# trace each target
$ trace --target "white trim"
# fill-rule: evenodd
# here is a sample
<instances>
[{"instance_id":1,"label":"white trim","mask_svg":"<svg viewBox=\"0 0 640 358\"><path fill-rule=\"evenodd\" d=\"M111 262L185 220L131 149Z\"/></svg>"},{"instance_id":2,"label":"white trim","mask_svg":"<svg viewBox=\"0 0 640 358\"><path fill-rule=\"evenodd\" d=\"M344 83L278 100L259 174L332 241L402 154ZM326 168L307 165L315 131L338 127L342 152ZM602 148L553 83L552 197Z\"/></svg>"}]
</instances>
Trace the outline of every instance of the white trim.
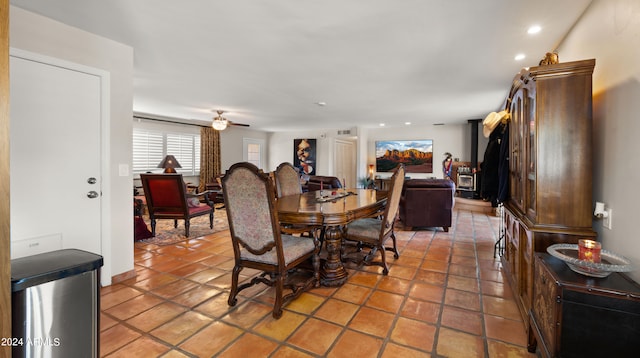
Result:
<instances>
[{"instance_id":1,"label":"white trim","mask_svg":"<svg viewBox=\"0 0 640 358\"><path fill-rule=\"evenodd\" d=\"M111 285L112 277L112 268L111 211L111 195L110 144L110 81L110 73L107 71L52 57L16 48L10 48L10 56L23 59L42 63L88 74L93 75L100 78L101 88L101 143L100 147L101 153L101 189L102 193L101 200L101 254L105 263L101 269L101 282L102 286L106 286Z\"/></svg>"}]
</instances>

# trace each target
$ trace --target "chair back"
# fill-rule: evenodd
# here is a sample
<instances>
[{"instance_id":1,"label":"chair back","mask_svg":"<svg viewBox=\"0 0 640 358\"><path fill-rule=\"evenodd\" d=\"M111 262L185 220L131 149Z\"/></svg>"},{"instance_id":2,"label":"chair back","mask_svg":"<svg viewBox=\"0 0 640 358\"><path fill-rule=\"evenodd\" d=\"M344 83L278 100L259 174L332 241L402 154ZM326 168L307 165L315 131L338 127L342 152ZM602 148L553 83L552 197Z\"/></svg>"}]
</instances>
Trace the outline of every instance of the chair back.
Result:
<instances>
[{"instance_id":1,"label":"chair back","mask_svg":"<svg viewBox=\"0 0 640 358\"><path fill-rule=\"evenodd\" d=\"M388 197L384 215L384 222L382 226L382 235L393 229L393 225L396 219L398 212L399 204L402 192L403 184L404 184L405 172L404 165L400 164L396 169L391 178L389 190L389 197Z\"/></svg>"},{"instance_id":2,"label":"chair back","mask_svg":"<svg viewBox=\"0 0 640 358\"><path fill-rule=\"evenodd\" d=\"M282 162L277 168L275 172L275 176L276 192L278 198L284 196L298 194L302 193L302 188L301 186L299 173L293 165L287 162Z\"/></svg>"},{"instance_id":3,"label":"chair back","mask_svg":"<svg viewBox=\"0 0 640 358\"><path fill-rule=\"evenodd\" d=\"M243 253L243 248L253 255L263 255L275 247L279 263L283 264L283 258L280 233L280 226L278 222L273 185L269 177L254 165L246 162L233 164L222 179L224 197L232 240L236 259L249 256Z\"/></svg>"},{"instance_id":4,"label":"chair back","mask_svg":"<svg viewBox=\"0 0 640 358\"><path fill-rule=\"evenodd\" d=\"M164 173L162 174L140 174L148 209L150 213L159 212L188 212L186 196L186 189L182 174L174 174Z\"/></svg>"}]
</instances>

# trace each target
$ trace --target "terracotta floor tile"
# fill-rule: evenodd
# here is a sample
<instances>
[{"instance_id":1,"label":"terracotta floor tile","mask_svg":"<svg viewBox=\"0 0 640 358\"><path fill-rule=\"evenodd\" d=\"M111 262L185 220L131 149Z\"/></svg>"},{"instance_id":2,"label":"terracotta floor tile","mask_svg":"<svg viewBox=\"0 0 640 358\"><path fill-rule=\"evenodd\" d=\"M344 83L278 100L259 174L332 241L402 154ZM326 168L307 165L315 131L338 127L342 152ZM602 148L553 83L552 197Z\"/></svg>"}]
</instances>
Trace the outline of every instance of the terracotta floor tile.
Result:
<instances>
[{"instance_id":1,"label":"terracotta floor tile","mask_svg":"<svg viewBox=\"0 0 640 358\"><path fill-rule=\"evenodd\" d=\"M105 312L118 319L123 320L130 318L153 307L161 303L162 299L152 295L148 294L144 294L122 303L109 309L105 310Z\"/></svg>"},{"instance_id":2,"label":"terracotta floor tile","mask_svg":"<svg viewBox=\"0 0 640 358\"><path fill-rule=\"evenodd\" d=\"M475 266L469 266L457 264L452 263L449 268L449 274L457 275L462 276L474 278L477 278L478 276L477 270Z\"/></svg>"},{"instance_id":3,"label":"terracotta floor tile","mask_svg":"<svg viewBox=\"0 0 640 358\"><path fill-rule=\"evenodd\" d=\"M400 266L412 267L416 268L420 266L422 262L422 258L406 256L408 257L406 257L401 254L399 258L396 262L395 265Z\"/></svg>"},{"instance_id":4,"label":"terracotta floor tile","mask_svg":"<svg viewBox=\"0 0 640 358\"><path fill-rule=\"evenodd\" d=\"M213 320L201 314L189 311L184 314L153 330L150 333L154 336L170 344L175 345L181 342L211 322Z\"/></svg>"},{"instance_id":5,"label":"terracotta floor tile","mask_svg":"<svg viewBox=\"0 0 640 358\"><path fill-rule=\"evenodd\" d=\"M324 355L328 350L341 332L342 331L342 327L329 323L312 318L311 318L302 325L287 341L289 343L295 346L309 351L319 355Z\"/></svg>"},{"instance_id":6,"label":"terracotta floor tile","mask_svg":"<svg viewBox=\"0 0 640 358\"><path fill-rule=\"evenodd\" d=\"M485 280L497 282L503 282L505 281L504 276L501 270L484 269L480 269L480 279Z\"/></svg>"},{"instance_id":7,"label":"terracotta floor tile","mask_svg":"<svg viewBox=\"0 0 640 358\"><path fill-rule=\"evenodd\" d=\"M145 280L135 283L134 286L140 289L145 290L151 290L165 285L175 281L178 279L176 276L167 274L158 274L152 276Z\"/></svg>"},{"instance_id":8,"label":"terracotta floor tile","mask_svg":"<svg viewBox=\"0 0 640 358\"><path fill-rule=\"evenodd\" d=\"M456 255L452 255L451 262L453 264L457 264L467 266L476 267L476 260L475 256L468 256Z\"/></svg>"},{"instance_id":9,"label":"terracotta floor tile","mask_svg":"<svg viewBox=\"0 0 640 358\"><path fill-rule=\"evenodd\" d=\"M460 330L477 335L482 335L483 331L482 313L478 312L444 305L441 321L442 325Z\"/></svg>"},{"instance_id":10,"label":"terracotta floor tile","mask_svg":"<svg viewBox=\"0 0 640 358\"><path fill-rule=\"evenodd\" d=\"M181 267L175 269L169 272L170 273L174 275L182 277L186 277L201 271L205 270L210 267L202 263L194 262Z\"/></svg>"},{"instance_id":11,"label":"terracotta floor tile","mask_svg":"<svg viewBox=\"0 0 640 358\"><path fill-rule=\"evenodd\" d=\"M443 300L445 290L444 287L429 284L420 282L415 282L410 289L409 296L417 299L436 302L442 302Z\"/></svg>"},{"instance_id":12,"label":"terracotta floor tile","mask_svg":"<svg viewBox=\"0 0 640 358\"><path fill-rule=\"evenodd\" d=\"M120 357L124 358L137 357L158 357L169 351L172 348L148 337L141 337L117 350L108 357L111 358L115 358Z\"/></svg>"},{"instance_id":13,"label":"terracotta floor tile","mask_svg":"<svg viewBox=\"0 0 640 358\"><path fill-rule=\"evenodd\" d=\"M348 282L351 284L363 286L368 287L374 287L377 283L381 275L376 273L371 273L357 272L356 274L348 278Z\"/></svg>"},{"instance_id":14,"label":"terracotta floor tile","mask_svg":"<svg viewBox=\"0 0 640 358\"><path fill-rule=\"evenodd\" d=\"M410 348L393 343L389 342L386 346L380 358L396 358L400 357L405 358L429 358L432 356L430 353Z\"/></svg>"},{"instance_id":15,"label":"terracotta floor tile","mask_svg":"<svg viewBox=\"0 0 640 358\"><path fill-rule=\"evenodd\" d=\"M449 275L447 282L447 288L450 288L477 293L479 292L479 284L476 278L467 277L454 275Z\"/></svg>"},{"instance_id":16,"label":"terracotta floor tile","mask_svg":"<svg viewBox=\"0 0 640 358\"><path fill-rule=\"evenodd\" d=\"M220 269L214 268L207 268L209 269L202 270L195 273L186 277L188 279L200 283L206 283L223 275L226 273L225 271Z\"/></svg>"},{"instance_id":17,"label":"terracotta floor tile","mask_svg":"<svg viewBox=\"0 0 640 358\"><path fill-rule=\"evenodd\" d=\"M246 333L230 345L230 346L216 356L221 358L226 357L232 358L241 357L267 357L278 347L277 343L251 333Z\"/></svg>"},{"instance_id":18,"label":"terracotta floor tile","mask_svg":"<svg viewBox=\"0 0 640 358\"><path fill-rule=\"evenodd\" d=\"M443 286L446 280L446 276L445 273L426 270L418 270L415 277L415 280L427 283L434 285Z\"/></svg>"},{"instance_id":19,"label":"terracotta floor tile","mask_svg":"<svg viewBox=\"0 0 640 358\"><path fill-rule=\"evenodd\" d=\"M499 357L522 358L531 358L538 357L538 355L534 353L529 353L525 347L518 346L500 341L488 340L488 345L489 357Z\"/></svg>"},{"instance_id":20,"label":"terracotta floor tile","mask_svg":"<svg viewBox=\"0 0 640 358\"><path fill-rule=\"evenodd\" d=\"M208 316L212 317L217 318L221 317L236 308L228 305L228 293L224 292L209 299L194 308L194 310L202 313ZM244 302L244 300L242 297L238 297L238 301L236 307Z\"/></svg>"},{"instance_id":21,"label":"terracotta floor tile","mask_svg":"<svg viewBox=\"0 0 640 358\"><path fill-rule=\"evenodd\" d=\"M360 306L347 302L335 299L329 299L315 312L314 317L320 318L343 326L347 324L355 314L360 307Z\"/></svg>"},{"instance_id":22,"label":"terracotta floor tile","mask_svg":"<svg viewBox=\"0 0 640 358\"><path fill-rule=\"evenodd\" d=\"M387 276L383 276L379 281L377 288L379 290L390 292L403 295L408 292L411 286L411 281L399 278Z\"/></svg>"},{"instance_id":23,"label":"terracotta floor tile","mask_svg":"<svg viewBox=\"0 0 640 358\"><path fill-rule=\"evenodd\" d=\"M418 300L408 297L400 313L404 317L412 319L419 320L424 322L436 324L440 316L441 304L432 302Z\"/></svg>"},{"instance_id":24,"label":"terracotta floor tile","mask_svg":"<svg viewBox=\"0 0 640 358\"><path fill-rule=\"evenodd\" d=\"M484 345L482 337L449 329L444 327L439 330L438 337L438 341L436 350L437 354L447 357L462 357L466 358L479 357L484 357Z\"/></svg>"},{"instance_id":25,"label":"terracotta floor tile","mask_svg":"<svg viewBox=\"0 0 640 358\"><path fill-rule=\"evenodd\" d=\"M383 341L381 338L377 338L354 331L347 330L343 335L339 337L334 346L326 356L330 358L352 358L356 357L361 358L365 358L369 357L373 358L377 357L379 352L381 349Z\"/></svg>"},{"instance_id":26,"label":"terracotta floor tile","mask_svg":"<svg viewBox=\"0 0 640 358\"><path fill-rule=\"evenodd\" d=\"M108 309L114 306L131 299L135 297L144 294L141 291L130 287L127 287L101 296L100 303L100 309L104 310Z\"/></svg>"},{"instance_id":27,"label":"terracotta floor tile","mask_svg":"<svg viewBox=\"0 0 640 358\"><path fill-rule=\"evenodd\" d=\"M445 295L445 304L467 309L479 311L480 309L480 298L479 294L470 292L451 289L447 288Z\"/></svg>"},{"instance_id":28,"label":"terracotta floor tile","mask_svg":"<svg viewBox=\"0 0 640 358\"><path fill-rule=\"evenodd\" d=\"M433 271L445 273L448 271L449 262L444 261L428 260L424 260L420 268L424 270L428 270Z\"/></svg>"},{"instance_id":29,"label":"terracotta floor tile","mask_svg":"<svg viewBox=\"0 0 640 358\"><path fill-rule=\"evenodd\" d=\"M172 300L176 303L189 307L194 307L203 302L223 292L218 289L206 286L199 286L173 298Z\"/></svg>"},{"instance_id":30,"label":"terracotta floor tile","mask_svg":"<svg viewBox=\"0 0 640 358\"><path fill-rule=\"evenodd\" d=\"M247 302L240 305L222 318L222 320L232 325L238 326L245 329L248 329L254 325L266 316L272 314L273 307L271 306L256 302Z\"/></svg>"},{"instance_id":31,"label":"terracotta floor tile","mask_svg":"<svg viewBox=\"0 0 640 358\"><path fill-rule=\"evenodd\" d=\"M166 299L172 298L178 295L188 291L198 286L199 284L195 282L188 280L178 280L173 282L159 288L152 290L153 293Z\"/></svg>"},{"instance_id":32,"label":"terracotta floor tile","mask_svg":"<svg viewBox=\"0 0 640 358\"><path fill-rule=\"evenodd\" d=\"M271 358L311 358L314 356L312 355L304 352L295 348L288 346L282 346L276 350L271 356Z\"/></svg>"},{"instance_id":33,"label":"terracotta floor tile","mask_svg":"<svg viewBox=\"0 0 640 358\"><path fill-rule=\"evenodd\" d=\"M380 337L386 337L392 326L395 319L395 315L389 313L366 307L362 307L356 314L349 324L348 327L355 330Z\"/></svg>"},{"instance_id":34,"label":"terracotta floor tile","mask_svg":"<svg viewBox=\"0 0 640 358\"><path fill-rule=\"evenodd\" d=\"M520 312L515 301L498 297L489 296L483 295L483 311L485 314L489 314L506 318L514 320L521 320Z\"/></svg>"},{"instance_id":35,"label":"terracotta floor tile","mask_svg":"<svg viewBox=\"0 0 640 358\"><path fill-rule=\"evenodd\" d=\"M100 333L100 355L103 356L113 352L120 348L137 339L141 336L141 334L121 324L118 324Z\"/></svg>"},{"instance_id":36,"label":"terracotta floor tile","mask_svg":"<svg viewBox=\"0 0 640 358\"><path fill-rule=\"evenodd\" d=\"M243 330L229 325L222 322L213 322L180 345L180 348L198 357L212 357L220 352L230 343L243 334Z\"/></svg>"},{"instance_id":37,"label":"terracotta floor tile","mask_svg":"<svg viewBox=\"0 0 640 358\"><path fill-rule=\"evenodd\" d=\"M127 320L127 323L144 332L148 332L157 327L180 315L186 311L186 308L176 304L168 302L161 303L163 304L158 305Z\"/></svg>"},{"instance_id":38,"label":"terracotta floor tile","mask_svg":"<svg viewBox=\"0 0 640 358\"><path fill-rule=\"evenodd\" d=\"M114 319L102 312L100 314L100 330L101 332L107 329L112 327L117 324L118 324L118 321Z\"/></svg>"},{"instance_id":39,"label":"terracotta floor tile","mask_svg":"<svg viewBox=\"0 0 640 358\"><path fill-rule=\"evenodd\" d=\"M391 340L396 343L426 351L432 351L434 339L435 338L436 326L422 322L401 317L397 321L395 327L394 327L390 336Z\"/></svg>"},{"instance_id":40,"label":"terracotta floor tile","mask_svg":"<svg viewBox=\"0 0 640 358\"><path fill-rule=\"evenodd\" d=\"M325 301L324 297L319 296L305 292L301 294L301 295L284 306L285 309L305 314L309 314L316 310Z\"/></svg>"},{"instance_id":41,"label":"terracotta floor tile","mask_svg":"<svg viewBox=\"0 0 640 358\"><path fill-rule=\"evenodd\" d=\"M374 291L369 298L365 303L366 306L379 309L387 312L396 313L404 301L404 296L382 291Z\"/></svg>"},{"instance_id":42,"label":"terracotta floor tile","mask_svg":"<svg viewBox=\"0 0 640 358\"><path fill-rule=\"evenodd\" d=\"M360 286L357 286L347 282L337 290L333 297L336 298L359 305L364 303L364 302L372 292L372 289Z\"/></svg>"},{"instance_id":43,"label":"terracotta floor tile","mask_svg":"<svg viewBox=\"0 0 640 358\"><path fill-rule=\"evenodd\" d=\"M413 279L416 273L416 268L408 267L404 266L394 265L392 271L390 268L388 275L390 277L400 278L404 279L409 280Z\"/></svg>"},{"instance_id":44,"label":"terracotta floor tile","mask_svg":"<svg viewBox=\"0 0 640 358\"><path fill-rule=\"evenodd\" d=\"M526 335L523 322L521 321L517 321L491 315L484 315L486 336L489 338L525 347L527 343Z\"/></svg>"},{"instance_id":45,"label":"terracotta floor tile","mask_svg":"<svg viewBox=\"0 0 640 358\"><path fill-rule=\"evenodd\" d=\"M492 281L481 280L480 283L481 291L484 295L488 295L493 296L509 299L513 298L513 294L511 289L509 285L505 283L496 282Z\"/></svg>"},{"instance_id":46,"label":"terracotta floor tile","mask_svg":"<svg viewBox=\"0 0 640 358\"><path fill-rule=\"evenodd\" d=\"M284 312L282 317L278 319L274 319L271 315L268 315L252 329L254 332L270 337L279 341L285 341L307 318L306 316L298 314L294 312Z\"/></svg>"}]
</instances>

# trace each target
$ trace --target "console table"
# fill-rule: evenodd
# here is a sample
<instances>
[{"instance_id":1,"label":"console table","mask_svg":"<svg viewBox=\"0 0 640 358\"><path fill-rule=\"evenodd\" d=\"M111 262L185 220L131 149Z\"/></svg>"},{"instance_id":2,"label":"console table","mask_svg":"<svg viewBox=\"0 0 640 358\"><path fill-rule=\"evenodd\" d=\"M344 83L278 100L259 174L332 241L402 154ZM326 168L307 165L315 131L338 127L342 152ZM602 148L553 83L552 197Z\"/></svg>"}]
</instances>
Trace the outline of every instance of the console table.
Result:
<instances>
[{"instance_id":1,"label":"console table","mask_svg":"<svg viewBox=\"0 0 640 358\"><path fill-rule=\"evenodd\" d=\"M640 286L624 274L614 273L605 278L595 278L575 273L562 261L546 253L536 253L534 268L533 303L530 311L529 352L535 352L537 346L544 357L630 357L638 355L638 342L640 342Z\"/></svg>"}]
</instances>

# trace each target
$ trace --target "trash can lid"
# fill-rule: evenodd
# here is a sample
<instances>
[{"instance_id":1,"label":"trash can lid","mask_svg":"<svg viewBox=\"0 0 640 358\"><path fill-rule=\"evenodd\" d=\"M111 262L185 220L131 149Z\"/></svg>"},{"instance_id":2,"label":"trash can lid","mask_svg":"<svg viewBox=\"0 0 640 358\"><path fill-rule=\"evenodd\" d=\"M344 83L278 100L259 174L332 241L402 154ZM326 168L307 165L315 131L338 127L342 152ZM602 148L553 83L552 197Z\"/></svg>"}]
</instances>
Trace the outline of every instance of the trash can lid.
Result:
<instances>
[{"instance_id":1,"label":"trash can lid","mask_svg":"<svg viewBox=\"0 0 640 358\"><path fill-rule=\"evenodd\" d=\"M20 291L33 286L98 269L103 265L103 256L76 249L64 249L35 255L11 260L11 270L12 292Z\"/></svg>"}]
</instances>

